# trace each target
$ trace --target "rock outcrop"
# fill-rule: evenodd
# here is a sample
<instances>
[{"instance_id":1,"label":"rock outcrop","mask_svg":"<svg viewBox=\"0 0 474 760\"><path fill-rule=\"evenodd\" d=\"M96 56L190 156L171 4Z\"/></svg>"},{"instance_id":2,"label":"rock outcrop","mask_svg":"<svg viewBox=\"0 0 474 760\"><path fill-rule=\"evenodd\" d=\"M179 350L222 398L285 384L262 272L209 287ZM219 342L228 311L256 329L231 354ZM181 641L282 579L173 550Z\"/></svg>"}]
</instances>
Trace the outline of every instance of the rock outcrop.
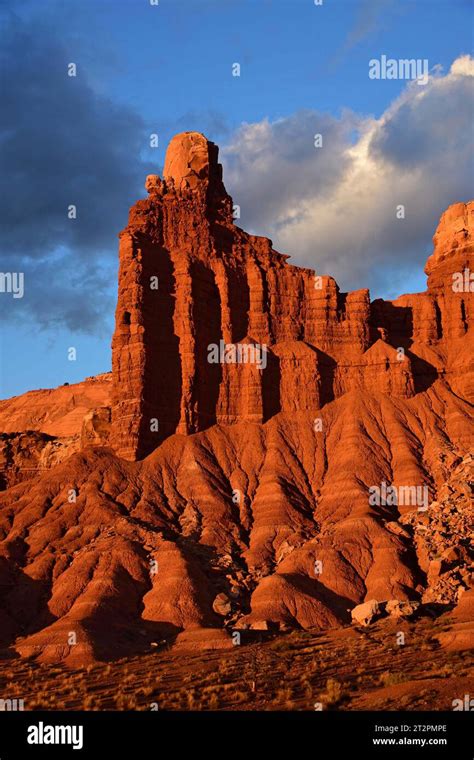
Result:
<instances>
[{"instance_id":1,"label":"rock outcrop","mask_svg":"<svg viewBox=\"0 0 474 760\"><path fill-rule=\"evenodd\" d=\"M469 267L473 268L473 203L452 205L441 218L427 266L428 291L370 303L368 290L341 293L334 279L289 264L268 239L247 234L234 223L232 201L225 191L216 146L197 133L184 133L171 141L162 177L147 177L148 198L135 204L120 239L119 290L113 346L112 395L108 378L46 392L40 391L0 403L0 455L4 492L0 494L0 645L25 655L74 664L148 650L164 640L189 648L225 646L225 633L271 632L295 627L321 629L350 624L353 609L367 604L390 619L429 607L455 611L474 585L467 523L472 510L473 459L468 456L474 440L472 341L473 295ZM456 646L465 646L469 634L463 620Z\"/></svg>"},{"instance_id":2,"label":"rock outcrop","mask_svg":"<svg viewBox=\"0 0 474 760\"><path fill-rule=\"evenodd\" d=\"M36 476L67 458L86 445L106 445L110 433L111 413L110 401L112 380L110 373L105 373L76 384L65 384L55 389L36 390L5 400L0 400L0 490Z\"/></svg>"},{"instance_id":3,"label":"rock outcrop","mask_svg":"<svg viewBox=\"0 0 474 760\"><path fill-rule=\"evenodd\" d=\"M92 409L110 406L112 378L111 373L103 374L88 378L80 383L62 385L54 389L46 389L30 391L22 395L0 401L0 433L15 433L29 431L36 431L57 438L68 438L80 436L84 418Z\"/></svg>"},{"instance_id":4,"label":"rock outcrop","mask_svg":"<svg viewBox=\"0 0 474 760\"><path fill-rule=\"evenodd\" d=\"M333 278L288 264L287 257L274 250L269 239L247 234L234 223L232 201L225 190L216 146L199 133L177 134L167 152L162 180L154 175L147 177L148 199L139 201L130 211L129 223L120 236L119 291L113 347L113 444L119 455L129 459L143 458L172 433L196 433L213 425L249 421L263 423L280 411L311 412L348 392L362 388L406 399L427 388L442 374L464 398L472 398L472 364L459 366L472 309L473 293L454 290L453 275L467 272L473 251L472 220L474 204L455 204L443 215L434 239L436 249L427 264L428 292L386 302L379 299L371 304L367 289L342 294Z\"/></svg>"}]
</instances>

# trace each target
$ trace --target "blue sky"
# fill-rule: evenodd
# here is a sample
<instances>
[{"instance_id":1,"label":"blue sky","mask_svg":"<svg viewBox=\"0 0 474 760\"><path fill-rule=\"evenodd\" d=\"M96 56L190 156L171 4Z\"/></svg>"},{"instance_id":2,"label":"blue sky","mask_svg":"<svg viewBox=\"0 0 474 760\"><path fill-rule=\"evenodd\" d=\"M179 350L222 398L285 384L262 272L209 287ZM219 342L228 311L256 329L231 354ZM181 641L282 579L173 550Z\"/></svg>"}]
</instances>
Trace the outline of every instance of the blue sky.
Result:
<instances>
[{"instance_id":1,"label":"blue sky","mask_svg":"<svg viewBox=\"0 0 474 760\"><path fill-rule=\"evenodd\" d=\"M292 255L292 261L335 276L343 290L369 285L373 298L424 289L423 263L429 253L436 220L448 203L468 199L470 179L468 127L472 114L472 78L466 57L472 50L472 9L468 0L326 0L318 7L313 0L162 0L154 7L146 0L90 0L59 2L5 2L2 8L4 92L0 147L3 165L3 243L1 272L25 271L25 298L13 300L9 294L1 294L0 397L74 381L109 369L117 268L117 234L126 224L128 207L144 193L145 174L161 170L167 140L178 131L199 130L220 145L226 186L242 208L242 227L271 237L279 250ZM403 80L375 81L368 78L368 60L382 56L428 59L433 78L425 93ZM407 224L393 224L391 209L396 201L407 205ZM310 136L323 131L327 146L316 159ZM66 219L65 208L75 202L79 217L73 222ZM159 133L159 149L149 148L149 134ZM77 78L66 77L69 62L77 63ZM232 77L232 63L240 62L241 77ZM78 359L69 362L67 350L75 346Z\"/></svg>"}]
</instances>

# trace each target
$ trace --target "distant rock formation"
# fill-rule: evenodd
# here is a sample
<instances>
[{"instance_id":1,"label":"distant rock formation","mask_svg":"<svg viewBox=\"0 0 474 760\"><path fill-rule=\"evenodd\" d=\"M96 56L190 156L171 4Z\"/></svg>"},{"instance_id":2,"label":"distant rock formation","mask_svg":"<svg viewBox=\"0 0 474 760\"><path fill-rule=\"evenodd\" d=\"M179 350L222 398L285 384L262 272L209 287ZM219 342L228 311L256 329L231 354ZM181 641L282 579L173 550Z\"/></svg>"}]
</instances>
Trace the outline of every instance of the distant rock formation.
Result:
<instances>
[{"instance_id":1,"label":"distant rock formation","mask_svg":"<svg viewBox=\"0 0 474 760\"><path fill-rule=\"evenodd\" d=\"M75 384L64 384L55 389L36 390L5 400L0 400L0 491L25 479L30 479L62 461L86 445L104 445L109 439L111 414L111 373L104 373Z\"/></svg>"}]
</instances>

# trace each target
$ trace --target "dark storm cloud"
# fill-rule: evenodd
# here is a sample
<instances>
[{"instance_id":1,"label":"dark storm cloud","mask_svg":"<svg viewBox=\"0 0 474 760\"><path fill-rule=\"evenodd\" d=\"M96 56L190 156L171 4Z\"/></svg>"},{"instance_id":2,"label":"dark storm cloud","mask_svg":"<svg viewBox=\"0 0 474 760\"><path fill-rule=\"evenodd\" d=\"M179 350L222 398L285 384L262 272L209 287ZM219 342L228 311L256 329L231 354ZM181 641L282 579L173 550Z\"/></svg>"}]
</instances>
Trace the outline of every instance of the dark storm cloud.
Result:
<instances>
[{"instance_id":1,"label":"dark storm cloud","mask_svg":"<svg viewBox=\"0 0 474 760\"><path fill-rule=\"evenodd\" d=\"M151 169L140 158L140 153L148 147L148 134L140 117L130 109L96 93L89 85L80 59L72 61L66 50L45 28L28 26L12 14L4 25L0 62L2 82L2 114L0 128L0 191L2 198L0 228L2 243L0 271L23 271L25 275L25 297L14 304L4 296L0 301L4 317L34 317L42 325L65 323L72 329L95 332L104 314L104 301L97 307L102 297L111 300L114 287L116 233L126 224L128 208L143 192L144 175ZM70 62L77 64L77 77L68 77L67 70ZM72 203L77 209L77 220L68 219L68 208Z\"/></svg>"}]
</instances>

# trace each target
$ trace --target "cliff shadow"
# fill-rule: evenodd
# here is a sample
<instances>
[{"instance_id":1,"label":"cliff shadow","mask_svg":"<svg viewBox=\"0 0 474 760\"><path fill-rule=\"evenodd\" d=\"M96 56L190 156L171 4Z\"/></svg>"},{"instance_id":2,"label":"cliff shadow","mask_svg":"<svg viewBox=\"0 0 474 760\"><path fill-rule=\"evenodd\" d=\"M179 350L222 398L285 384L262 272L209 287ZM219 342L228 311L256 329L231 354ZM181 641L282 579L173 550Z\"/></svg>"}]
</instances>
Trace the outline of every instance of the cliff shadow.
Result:
<instances>
[{"instance_id":1,"label":"cliff shadow","mask_svg":"<svg viewBox=\"0 0 474 760\"><path fill-rule=\"evenodd\" d=\"M371 345L380 338L386 339L394 348L402 347L406 350L410 347L413 341L413 312L411 307L406 306L395 306L391 302L387 302L382 299L376 299L370 305L370 319L369 324Z\"/></svg>"},{"instance_id":2,"label":"cliff shadow","mask_svg":"<svg viewBox=\"0 0 474 760\"><path fill-rule=\"evenodd\" d=\"M248 335L249 327L250 291L245 264L234 256L235 230L217 222L212 222L212 230L214 239L219 252L225 254L222 258L227 279L227 295L230 314L231 342L236 343L242 340Z\"/></svg>"},{"instance_id":3,"label":"cliff shadow","mask_svg":"<svg viewBox=\"0 0 474 760\"><path fill-rule=\"evenodd\" d=\"M216 413L222 378L222 364L218 361L210 361L210 346L216 346L218 351L222 339L221 316L221 299L214 272L201 261L192 261L190 268L192 284L192 320L195 332L195 344L194 348L195 366L195 372L192 387L192 402L191 419L194 433L216 424L217 419Z\"/></svg>"},{"instance_id":4,"label":"cliff shadow","mask_svg":"<svg viewBox=\"0 0 474 760\"><path fill-rule=\"evenodd\" d=\"M317 354L318 367L320 378L320 386L319 390L320 400L320 407L322 407L334 400L335 396L334 389L335 376L337 367L337 362L329 355L318 348L312 346Z\"/></svg>"},{"instance_id":5,"label":"cliff shadow","mask_svg":"<svg viewBox=\"0 0 474 760\"><path fill-rule=\"evenodd\" d=\"M48 603L51 593L51 585L49 581L31 578L25 571L3 557L0 560L0 646L5 647L12 645L18 636L26 636L32 634L55 621L55 617L48 608Z\"/></svg>"},{"instance_id":6,"label":"cliff shadow","mask_svg":"<svg viewBox=\"0 0 474 760\"><path fill-rule=\"evenodd\" d=\"M274 354L268 347L266 350L267 364L266 368L262 370L262 407L263 423L281 411L280 384L281 380L280 363L279 357Z\"/></svg>"},{"instance_id":7,"label":"cliff shadow","mask_svg":"<svg viewBox=\"0 0 474 760\"><path fill-rule=\"evenodd\" d=\"M432 364L408 350L406 353L411 362L415 393L426 391L435 381L438 377L438 371Z\"/></svg>"},{"instance_id":8,"label":"cliff shadow","mask_svg":"<svg viewBox=\"0 0 474 760\"><path fill-rule=\"evenodd\" d=\"M232 334L232 342L236 343L242 340L247 336L249 328L250 292L249 286L245 270L239 269L232 269L230 267L226 269L228 281L228 301Z\"/></svg>"},{"instance_id":9,"label":"cliff shadow","mask_svg":"<svg viewBox=\"0 0 474 760\"><path fill-rule=\"evenodd\" d=\"M382 299L377 299L371 303L370 330L370 340L372 344L380 338L385 339L394 349L403 348L411 363L415 393L426 391L437 379L438 373L435 367L427 361L410 351L413 341L413 309L409 306L396 306L390 302L386 302ZM437 324L438 334L441 328Z\"/></svg>"},{"instance_id":10,"label":"cliff shadow","mask_svg":"<svg viewBox=\"0 0 474 760\"><path fill-rule=\"evenodd\" d=\"M181 360L179 348L180 340L175 331L174 320L176 300L176 283L173 263L168 250L154 245L152 250L143 257L143 309L144 341L146 347L143 386L142 411L139 438L139 458L148 455L166 438L176 432L180 419L180 410L182 391L182 375Z\"/></svg>"}]
</instances>

